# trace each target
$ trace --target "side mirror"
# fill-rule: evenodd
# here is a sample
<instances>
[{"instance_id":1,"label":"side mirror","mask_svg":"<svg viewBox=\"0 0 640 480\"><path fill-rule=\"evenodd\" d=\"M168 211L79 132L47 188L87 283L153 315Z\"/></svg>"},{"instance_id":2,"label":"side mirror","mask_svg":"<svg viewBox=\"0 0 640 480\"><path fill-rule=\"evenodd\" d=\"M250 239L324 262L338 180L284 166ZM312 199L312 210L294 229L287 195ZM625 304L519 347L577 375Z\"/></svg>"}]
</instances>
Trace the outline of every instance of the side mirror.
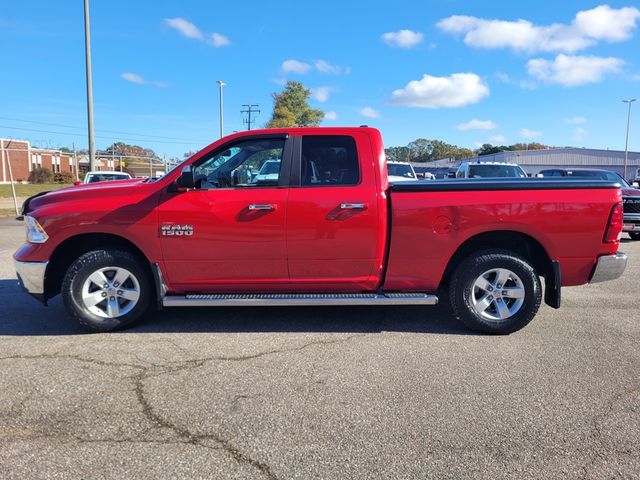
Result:
<instances>
[{"instance_id":1,"label":"side mirror","mask_svg":"<svg viewBox=\"0 0 640 480\"><path fill-rule=\"evenodd\" d=\"M179 177L177 178L176 183L178 190L184 190L196 188L195 187L194 173L190 165L183 167L183 168Z\"/></svg>"},{"instance_id":2,"label":"side mirror","mask_svg":"<svg viewBox=\"0 0 640 480\"><path fill-rule=\"evenodd\" d=\"M447 174L447 178L453 179L456 178L456 172L448 172Z\"/></svg>"},{"instance_id":3,"label":"side mirror","mask_svg":"<svg viewBox=\"0 0 640 480\"><path fill-rule=\"evenodd\" d=\"M416 177L422 179L426 178L425 177L425 173L419 172L420 173L416 173Z\"/></svg>"},{"instance_id":4,"label":"side mirror","mask_svg":"<svg viewBox=\"0 0 640 480\"><path fill-rule=\"evenodd\" d=\"M74 186L81 185L82 183L81 181L77 180L78 181L74 181L73 184Z\"/></svg>"}]
</instances>

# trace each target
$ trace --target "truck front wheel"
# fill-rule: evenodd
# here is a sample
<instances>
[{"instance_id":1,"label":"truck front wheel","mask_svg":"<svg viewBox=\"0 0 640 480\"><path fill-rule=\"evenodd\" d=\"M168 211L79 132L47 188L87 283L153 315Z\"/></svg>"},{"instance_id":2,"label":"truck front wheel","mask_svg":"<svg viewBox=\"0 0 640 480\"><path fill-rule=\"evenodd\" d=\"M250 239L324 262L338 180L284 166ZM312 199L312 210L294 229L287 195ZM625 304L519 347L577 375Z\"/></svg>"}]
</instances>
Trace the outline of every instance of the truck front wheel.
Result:
<instances>
[{"instance_id":1,"label":"truck front wheel","mask_svg":"<svg viewBox=\"0 0 640 480\"><path fill-rule=\"evenodd\" d=\"M501 250L484 250L465 259L456 269L450 283L450 299L455 314L467 327L475 331L494 334L507 334L521 329L533 319L539 309L542 298L542 291L540 280L533 267L523 258L512 252Z\"/></svg>"},{"instance_id":2,"label":"truck front wheel","mask_svg":"<svg viewBox=\"0 0 640 480\"><path fill-rule=\"evenodd\" d=\"M96 332L102 332L115 330L131 323L140 317L148 308L152 291L147 272L143 269L135 256L125 251L110 249L101 249L85 253L72 263L64 277L61 290L65 307L69 314L73 318L85 329Z\"/></svg>"}]
</instances>

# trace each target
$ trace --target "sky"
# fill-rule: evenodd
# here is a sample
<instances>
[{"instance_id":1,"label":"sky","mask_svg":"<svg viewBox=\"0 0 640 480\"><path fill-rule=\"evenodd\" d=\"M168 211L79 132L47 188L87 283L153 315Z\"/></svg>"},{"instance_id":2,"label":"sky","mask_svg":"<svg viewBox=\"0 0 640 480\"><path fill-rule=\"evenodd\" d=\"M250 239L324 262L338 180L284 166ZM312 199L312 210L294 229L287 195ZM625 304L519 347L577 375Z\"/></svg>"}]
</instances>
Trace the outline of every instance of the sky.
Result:
<instances>
[{"instance_id":1,"label":"sky","mask_svg":"<svg viewBox=\"0 0 640 480\"><path fill-rule=\"evenodd\" d=\"M287 80L301 81L312 93L309 104L326 112L322 126L352 126L365 124L380 128L387 146L405 145L416 138L438 139L473 149L485 143L539 142L550 145L624 150L628 106L621 100L640 97L640 4L633 1L457 1L453 0L377 2L343 1L249 1L241 2L92 0L91 19L94 108L97 148L105 148L116 140L152 148L159 154L182 158L183 154L203 147L219 138L218 79L224 80L224 133L247 129L240 111L248 103L260 105L254 128L262 127L271 117L273 93L280 91ZM87 146L83 2L33 0L6 3L0 12L0 137L27 139L41 147ZM632 108L629 150L640 151L640 100Z\"/></svg>"}]
</instances>

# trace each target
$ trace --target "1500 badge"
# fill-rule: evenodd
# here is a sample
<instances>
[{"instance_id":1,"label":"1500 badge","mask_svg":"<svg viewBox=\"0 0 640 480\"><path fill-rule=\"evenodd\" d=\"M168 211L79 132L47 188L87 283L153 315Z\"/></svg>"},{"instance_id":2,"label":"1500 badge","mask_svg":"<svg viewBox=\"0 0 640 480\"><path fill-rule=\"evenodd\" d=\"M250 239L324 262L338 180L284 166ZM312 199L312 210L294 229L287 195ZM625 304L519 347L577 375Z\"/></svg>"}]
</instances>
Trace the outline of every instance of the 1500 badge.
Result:
<instances>
[{"instance_id":1,"label":"1500 badge","mask_svg":"<svg viewBox=\"0 0 640 480\"><path fill-rule=\"evenodd\" d=\"M177 237L182 236L193 236L193 225L185 224L186 225L172 224L166 224L161 226L160 231L160 236L173 236Z\"/></svg>"}]
</instances>

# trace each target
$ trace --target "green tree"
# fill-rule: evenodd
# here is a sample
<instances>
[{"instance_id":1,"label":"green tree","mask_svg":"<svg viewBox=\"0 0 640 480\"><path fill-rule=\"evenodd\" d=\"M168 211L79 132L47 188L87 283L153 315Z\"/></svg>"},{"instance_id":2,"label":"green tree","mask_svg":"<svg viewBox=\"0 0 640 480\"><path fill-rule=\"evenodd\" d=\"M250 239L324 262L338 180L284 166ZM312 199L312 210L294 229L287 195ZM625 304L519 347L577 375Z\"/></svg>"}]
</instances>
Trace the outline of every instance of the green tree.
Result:
<instances>
[{"instance_id":1,"label":"green tree","mask_svg":"<svg viewBox=\"0 0 640 480\"><path fill-rule=\"evenodd\" d=\"M307 101L310 95L310 90L304 87L301 82L293 81L288 81L282 93L273 93L274 107L272 117L266 125L267 128L278 128L298 126L318 126L324 117L324 113L320 110L311 108Z\"/></svg>"}]
</instances>

